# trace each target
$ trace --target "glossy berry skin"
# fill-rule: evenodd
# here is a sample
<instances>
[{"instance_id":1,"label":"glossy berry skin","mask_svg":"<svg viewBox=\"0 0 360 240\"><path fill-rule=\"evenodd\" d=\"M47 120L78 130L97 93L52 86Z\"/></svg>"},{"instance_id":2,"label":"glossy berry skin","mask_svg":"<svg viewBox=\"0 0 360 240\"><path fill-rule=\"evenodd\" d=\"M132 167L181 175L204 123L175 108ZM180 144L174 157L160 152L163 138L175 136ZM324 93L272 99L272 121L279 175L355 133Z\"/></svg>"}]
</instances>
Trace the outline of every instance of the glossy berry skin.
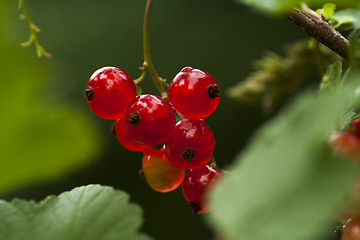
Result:
<instances>
[{"instance_id":1,"label":"glossy berry skin","mask_svg":"<svg viewBox=\"0 0 360 240\"><path fill-rule=\"evenodd\" d=\"M182 182L185 175L185 171L183 169L179 169L171 165L168 159L164 148L160 149L161 150L150 149L144 152L142 163L142 167L146 181L153 190L160 192L168 192L173 190L180 186Z\"/></svg>"},{"instance_id":2,"label":"glossy berry skin","mask_svg":"<svg viewBox=\"0 0 360 240\"><path fill-rule=\"evenodd\" d=\"M102 118L112 120L119 119L124 116L126 108L131 101L136 97L136 88L135 84L132 79L124 70L114 67L104 67L99 69L93 73L89 80L85 91L85 95L87 99L87 102L91 110L98 116Z\"/></svg>"},{"instance_id":3,"label":"glossy berry skin","mask_svg":"<svg viewBox=\"0 0 360 240\"><path fill-rule=\"evenodd\" d=\"M115 130L117 138L121 145L127 149L133 151L142 152L149 148L151 148L151 146L146 145L139 143L134 140L129 136L127 131L125 127L124 116L123 118L116 120L115 126Z\"/></svg>"},{"instance_id":4,"label":"glossy berry skin","mask_svg":"<svg viewBox=\"0 0 360 240\"><path fill-rule=\"evenodd\" d=\"M182 188L183 194L191 209L195 214L205 213L210 211L208 204L208 192L218 180L222 173L219 169L206 165L200 168L189 171L185 176L183 181Z\"/></svg>"},{"instance_id":5,"label":"glossy berry skin","mask_svg":"<svg viewBox=\"0 0 360 240\"><path fill-rule=\"evenodd\" d=\"M143 144L152 146L157 145L163 143L171 135L176 123L175 114L173 109L169 103L159 97L154 95L147 94L136 97L129 105L126 111L125 118L125 125L130 137L131 137L136 141Z\"/></svg>"},{"instance_id":6,"label":"glossy berry skin","mask_svg":"<svg viewBox=\"0 0 360 240\"><path fill-rule=\"evenodd\" d=\"M215 146L215 138L213 133L207 125L204 120L186 119L179 121L176 125L172 135L165 143L166 150L169 157L170 162L176 167L186 169L191 169L198 168L206 164L212 157Z\"/></svg>"},{"instance_id":7,"label":"glossy berry skin","mask_svg":"<svg viewBox=\"0 0 360 240\"><path fill-rule=\"evenodd\" d=\"M178 113L184 117L191 119L204 119L213 113L219 104L220 98L220 89L215 79L209 74L199 69L189 67L185 67L177 74L170 84L168 93L169 101Z\"/></svg>"},{"instance_id":8,"label":"glossy berry skin","mask_svg":"<svg viewBox=\"0 0 360 240\"><path fill-rule=\"evenodd\" d=\"M346 224L343 230L341 240L360 240L360 217L358 216L351 218Z\"/></svg>"},{"instance_id":9,"label":"glossy berry skin","mask_svg":"<svg viewBox=\"0 0 360 240\"><path fill-rule=\"evenodd\" d=\"M341 131L334 134L330 137L330 145L334 151L335 153L353 158L355 160L360 161L360 138L352 132L350 131Z\"/></svg>"},{"instance_id":10,"label":"glossy berry skin","mask_svg":"<svg viewBox=\"0 0 360 240\"><path fill-rule=\"evenodd\" d=\"M349 131L353 132L354 134L360 138L360 118L354 120L350 123L349 127Z\"/></svg>"}]
</instances>

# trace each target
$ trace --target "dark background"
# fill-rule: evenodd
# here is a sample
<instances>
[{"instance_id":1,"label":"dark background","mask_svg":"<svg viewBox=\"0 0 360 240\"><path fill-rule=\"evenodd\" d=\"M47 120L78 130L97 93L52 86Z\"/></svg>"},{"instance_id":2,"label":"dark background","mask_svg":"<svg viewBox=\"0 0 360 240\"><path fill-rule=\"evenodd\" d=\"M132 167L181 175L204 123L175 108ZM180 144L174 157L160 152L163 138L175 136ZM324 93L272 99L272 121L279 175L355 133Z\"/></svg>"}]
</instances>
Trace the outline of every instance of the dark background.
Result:
<instances>
[{"instance_id":1,"label":"dark background","mask_svg":"<svg viewBox=\"0 0 360 240\"><path fill-rule=\"evenodd\" d=\"M87 112L88 117L102 132L106 141L103 155L91 165L55 181L41 183L3 194L2 198L9 200L15 197L40 200L51 194L58 194L78 186L94 183L107 185L124 190L130 194L131 201L143 206L145 222L142 230L157 239L212 239L212 233L205 223L203 216L194 216L188 208L180 189L165 194L153 191L141 179L138 174L141 167L142 154L128 151L122 148L109 130L112 122L98 118L89 110L83 95L83 91L90 76L97 69L104 66L115 66L125 69L134 79L141 75L139 68L143 63L142 28L146 0L57 0L49 1L33 0L26 2L33 20L42 30L39 37L45 49L53 54L53 60L41 59L48 69L44 98L52 102L70 101L75 106ZM222 96L219 107L207 121L216 136L216 145L214 156L220 168L226 168L239 151L243 148L257 127L269 118L262 113L260 106L244 106L226 97L226 90L246 77L252 69L252 61L258 59L269 50L281 53L282 45L305 36L300 29L285 19L276 19L256 12L231 0L183 0L179 1L157 0L154 4L151 18L150 37L152 60L160 76L170 81L184 66L191 66L208 72L216 78L222 91ZM29 31L25 22L19 20L16 8L17 1L10 1L6 13L6 26L11 26L11 34L7 35L8 41L15 46L27 39ZM158 94L150 77L148 75L142 84L144 93ZM35 55L35 50L31 47L22 50ZM55 97L45 92L57 92Z\"/></svg>"}]
</instances>

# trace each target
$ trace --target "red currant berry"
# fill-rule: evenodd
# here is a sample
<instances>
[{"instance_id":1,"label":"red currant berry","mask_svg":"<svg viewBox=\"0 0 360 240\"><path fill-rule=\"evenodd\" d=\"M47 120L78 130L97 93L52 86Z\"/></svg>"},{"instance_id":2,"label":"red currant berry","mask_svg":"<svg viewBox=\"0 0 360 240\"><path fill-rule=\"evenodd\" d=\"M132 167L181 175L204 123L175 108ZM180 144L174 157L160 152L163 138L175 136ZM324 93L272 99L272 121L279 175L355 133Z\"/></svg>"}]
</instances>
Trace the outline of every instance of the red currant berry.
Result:
<instances>
[{"instance_id":1,"label":"red currant berry","mask_svg":"<svg viewBox=\"0 0 360 240\"><path fill-rule=\"evenodd\" d=\"M190 67L185 67L177 74L170 84L168 93L169 101L180 115L190 119L204 119L213 113L219 104L220 98L220 89L215 79L209 74L199 69L195 69Z\"/></svg>"},{"instance_id":2,"label":"red currant berry","mask_svg":"<svg viewBox=\"0 0 360 240\"><path fill-rule=\"evenodd\" d=\"M114 67L104 67L99 69L93 73L89 80L85 91L85 95L87 99L88 104L91 110L97 115L102 118L107 119L119 119L124 116L126 108L131 101L136 97L136 88L135 84L132 79L124 70Z\"/></svg>"},{"instance_id":3,"label":"red currant berry","mask_svg":"<svg viewBox=\"0 0 360 240\"><path fill-rule=\"evenodd\" d=\"M349 131L343 131L333 134L330 138L330 144L334 151L338 154L344 155L350 157L351 157L357 160L360 160L360 138L356 135L353 133Z\"/></svg>"},{"instance_id":4,"label":"red currant berry","mask_svg":"<svg viewBox=\"0 0 360 240\"><path fill-rule=\"evenodd\" d=\"M359 137L360 137L360 118L357 118L359 119L355 119L354 122L353 120L349 126L349 131L353 132L353 133Z\"/></svg>"},{"instance_id":5,"label":"red currant berry","mask_svg":"<svg viewBox=\"0 0 360 240\"><path fill-rule=\"evenodd\" d=\"M208 204L208 193L211 189L214 184L222 174L222 173L219 169L206 165L200 168L189 171L185 176L182 184L182 188L183 194L191 209L195 214L205 213L210 211Z\"/></svg>"},{"instance_id":6,"label":"red currant berry","mask_svg":"<svg viewBox=\"0 0 360 240\"><path fill-rule=\"evenodd\" d=\"M180 186L183 180L185 174L185 170L177 168L171 165L168 159L164 148L160 149L161 150L150 149L144 152L142 166L145 177L146 180L152 189L159 192L168 192L173 190Z\"/></svg>"},{"instance_id":7,"label":"red currant berry","mask_svg":"<svg viewBox=\"0 0 360 240\"><path fill-rule=\"evenodd\" d=\"M175 126L176 121L175 116L173 109L168 102L164 100L157 96L147 94L136 97L129 105L126 111L125 118L125 125L130 137L131 137L138 142L147 145L157 145L163 143L171 134Z\"/></svg>"},{"instance_id":8,"label":"red currant berry","mask_svg":"<svg viewBox=\"0 0 360 240\"><path fill-rule=\"evenodd\" d=\"M176 167L186 169L191 169L198 168L204 165L211 159L215 146L215 138L213 133L207 125L204 120L186 119L179 121L176 125L172 135L165 143L166 150L169 157L170 162Z\"/></svg>"},{"instance_id":9,"label":"red currant berry","mask_svg":"<svg viewBox=\"0 0 360 240\"><path fill-rule=\"evenodd\" d=\"M129 136L127 131L125 127L124 116L123 118L116 120L115 129L116 134L117 138L121 145L128 149L128 150L141 152L146 150L147 149L152 147L139 143L134 140Z\"/></svg>"},{"instance_id":10,"label":"red currant berry","mask_svg":"<svg viewBox=\"0 0 360 240\"><path fill-rule=\"evenodd\" d=\"M358 216L355 217L350 219L346 224L343 230L341 240L360 240L360 217Z\"/></svg>"}]
</instances>

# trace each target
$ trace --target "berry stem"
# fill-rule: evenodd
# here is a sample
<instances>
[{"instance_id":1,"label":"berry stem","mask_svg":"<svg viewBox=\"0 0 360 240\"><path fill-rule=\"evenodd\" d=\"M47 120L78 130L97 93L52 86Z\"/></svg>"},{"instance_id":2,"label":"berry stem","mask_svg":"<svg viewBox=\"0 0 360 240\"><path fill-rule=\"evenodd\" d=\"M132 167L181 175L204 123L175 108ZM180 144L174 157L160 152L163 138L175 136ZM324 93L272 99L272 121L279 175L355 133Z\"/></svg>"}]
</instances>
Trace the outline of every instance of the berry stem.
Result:
<instances>
[{"instance_id":1,"label":"berry stem","mask_svg":"<svg viewBox=\"0 0 360 240\"><path fill-rule=\"evenodd\" d=\"M52 56L50 53L46 52L39 42L37 35L41 30L33 23L31 19L26 6L24 0L19 0L18 5L18 10L23 9L23 17L27 20L30 30L30 36L28 40L28 41L21 43L21 46L26 47L30 46L33 42L34 43L36 48L38 58L39 57L44 56L48 58L51 58Z\"/></svg>"},{"instance_id":2,"label":"berry stem","mask_svg":"<svg viewBox=\"0 0 360 240\"><path fill-rule=\"evenodd\" d=\"M135 84L138 84L145 78L146 74L146 69L145 62L144 62L142 67L138 68L143 71L142 72L142 73L140 77L134 80Z\"/></svg>"},{"instance_id":3,"label":"berry stem","mask_svg":"<svg viewBox=\"0 0 360 240\"><path fill-rule=\"evenodd\" d=\"M160 77L157 72L152 62L150 53L149 34L149 27L151 10L153 2L153 0L148 0L146 6L144 19L143 30L143 42L144 58L144 62L143 67L147 68L149 71L154 81L154 82L160 93L162 98L166 99L168 98L167 93L167 92L164 87L165 81L165 80Z\"/></svg>"},{"instance_id":4,"label":"berry stem","mask_svg":"<svg viewBox=\"0 0 360 240\"><path fill-rule=\"evenodd\" d=\"M217 168L217 166L215 158L212 156L208 164L210 166L214 168Z\"/></svg>"}]
</instances>

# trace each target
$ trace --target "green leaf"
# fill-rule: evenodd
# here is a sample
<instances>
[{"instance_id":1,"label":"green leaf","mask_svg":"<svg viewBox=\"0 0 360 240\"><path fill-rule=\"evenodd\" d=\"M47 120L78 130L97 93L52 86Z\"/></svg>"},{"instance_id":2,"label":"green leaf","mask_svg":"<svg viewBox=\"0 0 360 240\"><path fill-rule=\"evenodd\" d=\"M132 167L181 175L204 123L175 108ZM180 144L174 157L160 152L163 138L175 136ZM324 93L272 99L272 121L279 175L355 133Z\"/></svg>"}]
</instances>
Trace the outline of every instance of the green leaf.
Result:
<instances>
[{"instance_id":1,"label":"green leaf","mask_svg":"<svg viewBox=\"0 0 360 240\"><path fill-rule=\"evenodd\" d=\"M250 6L266 12L269 13L279 13L290 10L292 8L302 3L305 3L311 7L317 7L322 6L329 2L326 0L310 0L306 1L300 0L236 0L237 2L249 5ZM357 0L332 0L331 2L337 6L340 7L356 6L360 6L360 2Z\"/></svg>"},{"instance_id":2,"label":"green leaf","mask_svg":"<svg viewBox=\"0 0 360 240\"><path fill-rule=\"evenodd\" d=\"M341 78L342 74L342 62L340 61L338 61L334 63L330 65L329 65L324 75L320 84L319 91L321 93L330 89L335 89L340 87Z\"/></svg>"},{"instance_id":3,"label":"green leaf","mask_svg":"<svg viewBox=\"0 0 360 240\"><path fill-rule=\"evenodd\" d=\"M356 113L354 110L350 110L346 112L345 112L341 118L340 120L339 127L340 130L347 130L349 128L349 124L354 120L357 114Z\"/></svg>"},{"instance_id":4,"label":"green leaf","mask_svg":"<svg viewBox=\"0 0 360 240\"><path fill-rule=\"evenodd\" d=\"M327 18L331 18L335 11L336 7L336 5L332 3L326 3L323 7L323 9L322 7L324 13Z\"/></svg>"},{"instance_id":5,"label":"green leaf","mask_svg":"<svg viewBox=\"0 0 360 240\"><path fill-rule=\"evenodd\" d=\"M152 238L138 232L138 230L142 223L142 212L141 208L134 204L128 202L129 198L125 192L98 185L89 185L82 187L76 188L69 192L63 193L57 197L53 196L46 198L43 202L37 203L33 201L15 200L10 203L5 201L0 201L0 239L15 240L112 240L124 239L129 240L147 240Z\"/></svg>"},{"instance_id":6,"label":"green leaf","mask_svg":"<svg viewBox=\"0 0 360 240\"><path fill-rule=\"evenodd\" d=\"M334 26L336 28L340 29L345 30L353 28L360 28L360 9L349 8L347 9L339 10L335 12L331 18L331 22Z\"/></svg>"},{"instance_id":7,"label":"green leaf","mask_svg":"<svg viewBox=\"0 0 360 240\"><path fill-rule=\"evenodd\" d=\"M209 216L213 227L223 239L280 240L289 240L320 239L325 234L331 234L334 218L347 194L348 186L354 179L358 171L352 162L334 155L327 142L332 129L343 113L352 107L350 103L354 102L354 91L359 85L350 84L336 92L330 92L319 97L314 92L303 94L274 119L263 127L255 136L248 147L237 158L231 169L233 173L224 178L216 188L212 196L212 203L213 211ZM360 74L348 79L350 83L356 82ZM359 104L359 96L355 95L357 104Z\"/></svg>"},{"instance_id":8,"label":"green leaf","mask_svg":"<svg viewBox=\"0 0 360 240\"><path fill-rule=\"evenodd\" d=\"M1 74L0 103L1 114L0 123L0 150L1 154L0 163L0 192L8 191L22 186L56 178L65 175L90 163L98 157L102 148L102 138L94 124L90 122L86 114L72 103L64 100L59 104L49 103L49 99L43 96L52 96L51 100L57 98L58 92L49 92L44 86L50 84L45 82L52 76L51 70L47 68L34 56L28 57L24 49L6 44L0 32L0 47L1 51L0 64ZM64 91L67 86L55 90Z\"/></svg>"},{"instance_id":9,"label":"green leaf","mask_svg":"<svg viewBox=\"0 0 360 240\"><path fill-rule=\"evenodd\" d=\"M334 14L336 7L336 5L332 3L326 3L322 8L317 10L316 13L319 15L324 14L322 15L326 16L326 18L330 19L333 14Z\"/></svg>"}]
</instances>

